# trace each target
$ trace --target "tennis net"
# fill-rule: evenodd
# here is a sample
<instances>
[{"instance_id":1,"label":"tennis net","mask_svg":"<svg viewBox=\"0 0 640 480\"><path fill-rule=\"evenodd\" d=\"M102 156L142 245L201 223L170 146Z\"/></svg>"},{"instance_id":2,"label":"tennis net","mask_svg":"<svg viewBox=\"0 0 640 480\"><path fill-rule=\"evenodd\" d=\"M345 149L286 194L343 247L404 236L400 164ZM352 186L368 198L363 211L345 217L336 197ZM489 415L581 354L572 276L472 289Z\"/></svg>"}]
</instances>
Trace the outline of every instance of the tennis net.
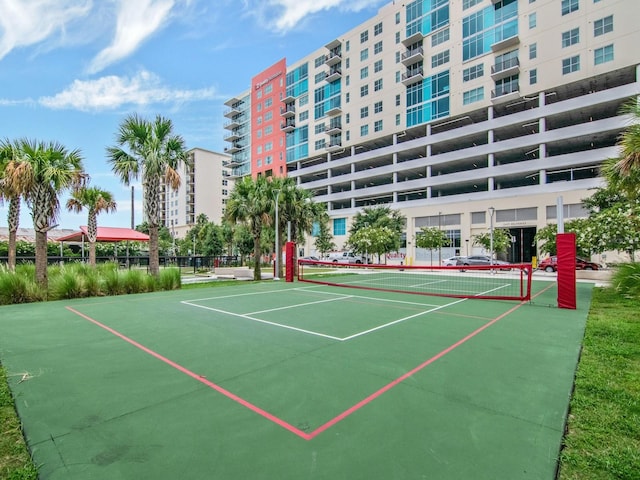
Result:
<instances>
[{"instance_id":1,"label":"tennis net","mask_svg":"<svg viewBox=\"0 0 640 480\"><path fill-rule=\"evenodd\" d=\"M298 281L326 285L394 292L461 298L473 298L522 301L531 299L531 280L532 268L530 264L489 265L456 267L432 266L409 266L345 264L307 260L298 260Z\"/></svg>"}]
</instances>

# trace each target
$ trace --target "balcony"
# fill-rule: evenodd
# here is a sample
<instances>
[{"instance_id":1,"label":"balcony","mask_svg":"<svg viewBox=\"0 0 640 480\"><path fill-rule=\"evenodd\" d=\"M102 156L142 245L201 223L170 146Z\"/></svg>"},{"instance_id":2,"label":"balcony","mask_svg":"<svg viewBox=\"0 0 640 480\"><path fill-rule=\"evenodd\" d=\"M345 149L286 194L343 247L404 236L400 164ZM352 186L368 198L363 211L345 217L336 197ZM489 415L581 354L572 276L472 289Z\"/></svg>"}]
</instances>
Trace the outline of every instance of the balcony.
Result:
<instances>
[{"instance_id":1,"label":"balcony","mask_svg":"<svg viewBox=\"0 0 640 480\"><path fill-rule=\"evenodd\" d=\"M241 110L236 106L234 106L230 108L225 110L223 114L225 117L230 118L241 114Z\"/></svg>"},{"instance_id":2,"label":"balcony","mask_svg":"<svg viewBox=\"0 0 640 480\"><path fill-rule=\"evenodd\" d=\"M282 100L283 103L287 104L291 104L295 102L296 97L292 95L288 90L285 96Z\"/></svg>"},{"instance_id":3,"label":"balcony","mask_svg":"<svg viewBox=\"0 0 640 480\"><path fill-rule=\"evenodd\" d=\"M235 105L240 104L241 100L241 99L237 97L233 97L224 102L224 106L225 105L229 107L233 107Z\"/></svg>"},{"instance_id":4,"label":"balcony","mask_svg":"<svg viewBox=\"0 0 640 480\"><path fill-rule=\"evenodd\" d=\"M328 134L329 135L333 135L338 134L342 132L342 128L340 119L338 117L337 121L330 121L329 125L325 125L325 129L324 133Z\"/></svg>"},{"instance_id":5,"label":"balcony","mask_svg":"<svg viewBox=\"0 0 640 480\"><path fill-rule=\"evenodd\" d=\"M325 45L325 48L331 51L332 50L336 49L337 47L341 46L341 41L337 39L335 39Z\"/></svg>"},{"instance_id":6,"label":"balcony","mask_svg":"<svg viewBox=\"0 0 640 480\"><path fill-rule=\"evenodd\" d=\"M325 150L329 152L334 152L339 150L343 148L342 145L341 141L333 141L330 143L325 145Z\"/></svg>"},{"instance_id":7,"label":"balcony","mask_svg":"<svg viewBox=\"0 0 640 480\"><path fill-rule=\"evenodd\" d=\"M238 152L244 148L244 145L238 142L234 142L231 146L227 147L224 148L225 153L230 154L232 154Z\"/></svg>"},{"instance_id":8,"label":"balcony","mask_svg":"<svg viewBox=\"0 0 640 480\"><path fill-rule=\"evenodd\" d=\"M223 139L226 141L230 142L234 142L235 140L239 140L241 137L237 130L235 130L231 132L225 135L224 135Z\"/></svg>"},{"instance_id":9,"label":"balcony","mask_svg":"<svg viewBox=\"0 0 640 480\"><path fill-rule=\"evenodd\" d=\"M281 116L285 118L295 117L295 105L291 104L287 104L286 106L282 107L281 106L280 112Z\"/></svg>"},{"instance_id":10,"label":"balcony","mask_svg":"<svg viewBox=\"0 0 640 480\"><path fill-rule=\"evenodd\" d=\"M402 63L406 66L416 63L423 60L424 56L424 51L422 46L417 48L409 49L403 53L401 59Z\"/></svg>"},{"instance_id":11,"label":"balcony","mask_svg":"<svg viewBox=\"0 0 640 480\"><path fill-rule=\"evenodd\" d=\"M520 98L519 86L518 83L509 83L491 92L491 99L494 104L506 102L515 100Z\"/></svg>"},{"instance_id":12,"label":"balcony","mask_svg":"<svg viewBox=\"0 0 640 480\"><path fill-rule=\"evenodd\" d=\"M407 86L420 82L424 79L423 68L419 67L420 68L415 68L407 71L406 73L402 74L402 83Z\"/></svg>"},{"instance_id":13,"label":"balcony","mask_svg":"<svg viewBox=\"0 0 640 480\"><path fill-rule=\"evenodd\" d=\"M325 75L325 81L330 82L336 81L337 80L341 78L341 69L337 67L332 67Z\"/></svg>"},{"instance_id":14,"label":"balcony","mask_svg":"<svg viewBox=\"0 0 640 480\"><path fill-rule=\"evenodd\" d=\"M423 35L420 31L416 31L403 40L402 39L402 44L408 47L409 46L417 42L422 40L424 36Z\"/></svg>"},{"instance_id":15,"label":"balcony","mask_svg":"<svg viewBox=\"0 0 640 480\"><path fill-rule=\"evenodd\" d=\"M228 130L232 130L239 127L241 125L238 119L236 118L224 123L223 127Z\"/></svg>"},{"instance_id":16,"label":"balcony","mask_svg":"<svg viewBox=\"0 0 640 480\"><path fill-rule=\"evenodd\" d=\"M342 112L341 106L338 104L334 105L333 105L324 113L328 116L333 116L341 114Z\"/></svg>"},{"instance_id":17,"label":"balcony","mask_svg":"<svg viewBox=\"0 0 640 480\"><path fill-rule=\"evenodd\" d=\"M336 50L334 50L329 53L329 54L325 56L325 64L329 66L332 66L337 64L341 62L342 58L340 51Z\"/></svg>"},{"instance_id":18,"label":"balcony","mask_svg":"<svg viewBox=\"0 0 640 480\"><path fill-rule=\"evenodd\" d=\"M511 58L497 63L491 66L491 76L493 80L497 80L514 75L518 74L520 71L519 64L519 60L516 56L516 58Z\"/></svg>"},{"instance_id":19,"label":"balcony","mask_svg":"<svg viewBox=\"0 0 640 480\"><path fill-rule=\"evenodd\" d=\"M282 122L281 125L281 130L286 133L292 132L295 128L295 119L293 118L289 118L285 120L287 121Z\"/></svg>"}]
</instances>

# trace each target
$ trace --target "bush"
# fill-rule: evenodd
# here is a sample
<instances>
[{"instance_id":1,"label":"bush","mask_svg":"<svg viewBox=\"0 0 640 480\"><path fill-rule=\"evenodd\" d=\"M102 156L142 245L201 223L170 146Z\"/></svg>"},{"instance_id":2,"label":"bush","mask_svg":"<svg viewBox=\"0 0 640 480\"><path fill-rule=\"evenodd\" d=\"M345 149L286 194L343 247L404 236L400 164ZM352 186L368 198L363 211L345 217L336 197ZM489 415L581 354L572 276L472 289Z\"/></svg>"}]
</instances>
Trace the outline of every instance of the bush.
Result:
<instances>
[{"instance_id":1,"label":"bush","mask_svg":"<svg viewBox=\"0 0 640 480\"><path fill-rule=\"evenodd\" d=\"M15 274L11 272L2 272L0 275L0 305L16 304L34 302L43 299L44 295L41 293L34 280L22 275Z\"/></svg>"},{"instance_id":2,"label":"bush","mask_svg":"<svg viewBox=\"0 0 640 480\"><path fill-rule=\"evenodd\" d=\"M170 290L179 289L181 285L180 270L177 268L170 268L161 270L158 280L159 285L162 290Z\"/></svg>"},{"instance_id":3,"label":"bush","mask_svg":"<svg viewBox=\"0 0 640 480\"><path fill-rule=\"evenodd\" d=\"M106 269L102 274L103 280L103 290L105 294L110 295L118 295L124 293L120 275L118 270L110 270Z\"/></svg>"},{"instance_id":4,"label":"bush","mask_svg":"<svg viewBox=\"0 0 640 480\"><path fill-rule=\"evenodd\" d=\"M146 290L146 286L144 277L148 276L139 270L132 269L124 272L122 276L122 287L125 293L129 294L145 292Z\"/></svg>"},{"instance_id":5,"label":"bush","mask_svg":"<svg viewBox=\"0 0 640 480\"><path fill-rule=\"evenodd\" d=\"M53 299L70 299L84 297L84 292L83 277L78 275L73 269L64 269L57 275L51 275L50 282L50 297Z\"/></svg>"},{"instance_id":6,"label":"bush","mask_svg":"<svg viewBox=\"0 0 640 480\"><path fill-rule=\"evenodd\" d=\"M640 298L640 263L621 264L617 269L612 280L612 284L618 293L627 298Z\"/></svg>"}]
</instances>

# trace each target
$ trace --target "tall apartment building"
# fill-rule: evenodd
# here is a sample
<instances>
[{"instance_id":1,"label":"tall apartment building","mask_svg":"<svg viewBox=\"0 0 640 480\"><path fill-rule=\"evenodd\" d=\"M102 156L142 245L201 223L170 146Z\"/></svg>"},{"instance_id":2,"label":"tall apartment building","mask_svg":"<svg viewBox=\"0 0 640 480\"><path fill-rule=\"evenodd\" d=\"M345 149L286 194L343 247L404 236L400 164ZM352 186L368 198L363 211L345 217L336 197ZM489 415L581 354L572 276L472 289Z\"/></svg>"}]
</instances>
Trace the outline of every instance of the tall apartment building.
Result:
<instances>
[{"instance_id":1,"label":"tall apartment building","mask_svg":"<svg viewBox=\"0 0 640 480\"><path fill-rule=\"evenodd\" d=\"M191 161L191 166L182 165L179 171L181 182L179 189L175 192L163 185L161 196L161 201L163 205L163 224L178 238L183 238L196 222L197 217L201 214L205 214L209 220L217 224L222 222L226 201L233 188L234 180L231 176L231 170L227 165L230 159L229 155L198 148L193 148L187 152Z\"/></svg>"},{"instance_id":2,"label":"tall apartment building","mask_svg":"<svg viewBox=\"0 0 640 480\"><path fill-rule=\"evenodd\" d=\"M420 0L409 2L392 2L381 8L377 15L292 64L284 59L254 77L251 88L226 103L233 176L286 174L296 179L299 186L314 191L316 201L327 202L335 241L340 247L346 241L351 218L364 206L387 205L407 216L406 237L402 252L416 261L428 261L427 253L411 244L422 227L438 227L447 231L453 246L444 254L478 254L471 237L493 227L510 229L514 242L508 260L528 261L537 253L533 238L537 229L556 221L558 198L562 196L564 220L587 216L581 201L603 182L598 169L605 159L617 156L616 140L629 121L619 113L621 105L640 93L640 29L636 28L640 7L638 0ZM266 128L271 149L277 152L266 171ZM304 249L314 252L311 238Z\"/></svg>"}]
</instances>

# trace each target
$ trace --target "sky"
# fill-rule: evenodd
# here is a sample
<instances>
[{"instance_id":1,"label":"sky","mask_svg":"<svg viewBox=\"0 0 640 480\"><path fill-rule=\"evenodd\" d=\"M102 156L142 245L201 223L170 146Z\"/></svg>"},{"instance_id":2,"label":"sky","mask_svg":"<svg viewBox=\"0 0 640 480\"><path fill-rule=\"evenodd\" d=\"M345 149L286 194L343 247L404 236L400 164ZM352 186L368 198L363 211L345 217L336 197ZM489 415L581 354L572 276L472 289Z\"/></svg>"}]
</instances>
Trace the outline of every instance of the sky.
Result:
<instances>
[{"instance_id":1,"label":"sky","mask_svg":"<svg viewBox=\"0 0 640 480\"><path fill-rule=\"evenodd\" d=\"M371 17L390 0L4 0L0 0L0 138L9 140L28 139L59 142L69 150L80 150L84 168L91 178L90 185L112 192L117 204L117 213L101 213L97 223L104 226L129 227L131 223L131 189L114 177L106 159L106 147L115 145L115 136L125 116L135 113L149 120L161 115L172 120L175 133L183 137L188 149L197 147L220 152L224 150L224 101L248 89L253 76L282 58L292 64ZM60 228L76 229L87 222L86 211L77 214L66 211L64 207L68 194L60 197L61 210L56 222ZM142 223L141 184L134 184L134 224ZM23 205L19 227L32 228L31 212ZM0 226L7 226L7 203L0 205Z\"/></svg>"}]
</instances>

